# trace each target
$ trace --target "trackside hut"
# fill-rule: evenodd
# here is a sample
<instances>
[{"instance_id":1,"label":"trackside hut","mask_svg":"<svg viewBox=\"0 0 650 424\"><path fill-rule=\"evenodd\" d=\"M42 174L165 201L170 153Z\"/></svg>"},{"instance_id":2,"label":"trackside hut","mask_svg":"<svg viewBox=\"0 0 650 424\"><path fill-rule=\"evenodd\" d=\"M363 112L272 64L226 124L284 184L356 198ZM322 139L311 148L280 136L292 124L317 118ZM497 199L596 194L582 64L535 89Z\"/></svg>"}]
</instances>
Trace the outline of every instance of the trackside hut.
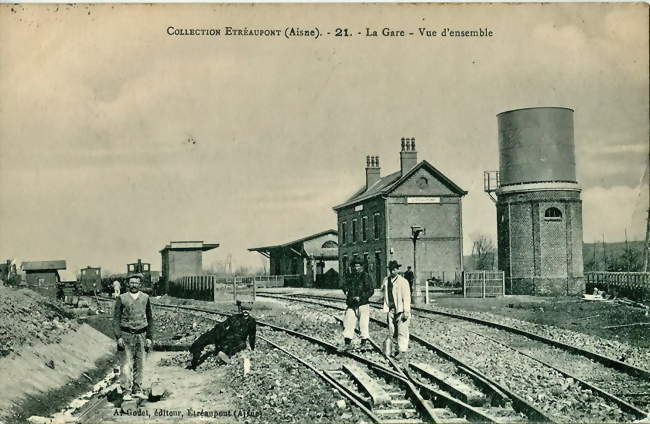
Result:
<instances>
[{"instance_id":1,"label":"trackside hut","mask_svg":"<svg viewBox=\"0 0 650 424\"><path fill-rule=\"evenodd\" d=\"M323 287L336 287L338 280L338 235L336 230L331 229L286 243L275 245L251 248L247 250L258 252L269 259L269 275L276 275L295 276L295 278L288 278L284 284Z\"/></svg>"},{"instance_id":2,"label":"trackside hut","mask_svg":"<svg viewBox=\"0 0 650 424\"><path fill-rule=\"evenodd\" d=\"M66 269L66 260L53 260L51 261L36 261L24 262L21 264L21 268L25 273L25 281L28 287L38 292L43 295L53 297L56 293L56 285L61 280L58 271Z\"/></svg>"},{"instance_id":3,"label":"trackside hut","mask_svg":"<svg viewBox=\"0 0 650 424\"><path fill-rule=\"evenodd\" d=\"M342 273L349 272L349 265L353 259L361 260L378 287L386 275L388 261L396 260L404 266L399 271L405 271L407 265L413 265L412 225L426 228L426 233L417 239L417 269L419 278L426 276L428 271L453 272L462 270L462 197L467 193L425 160L418 163L414 138L401 138L400 170L383 177L380 174L379 157L369 155L366 159L366 184L347 200L333 208L337 215L339 234L339 266Z\"/></svg>"},{"instance_id":4,"label":"trackside hut","mask_svg":"<svg viewBox=\"0 0 650 424\"><path fill-rule=\"evenodd\" d=\"M199 275L203 273L202 266L202 253L219 247L218 243L205 243L202 241L172 241L160 250L162 265L162 274L160 278L165 282L173 281L181 277ZM155 277L152 271L152 283Z\"/></svg>"}]
</instances>

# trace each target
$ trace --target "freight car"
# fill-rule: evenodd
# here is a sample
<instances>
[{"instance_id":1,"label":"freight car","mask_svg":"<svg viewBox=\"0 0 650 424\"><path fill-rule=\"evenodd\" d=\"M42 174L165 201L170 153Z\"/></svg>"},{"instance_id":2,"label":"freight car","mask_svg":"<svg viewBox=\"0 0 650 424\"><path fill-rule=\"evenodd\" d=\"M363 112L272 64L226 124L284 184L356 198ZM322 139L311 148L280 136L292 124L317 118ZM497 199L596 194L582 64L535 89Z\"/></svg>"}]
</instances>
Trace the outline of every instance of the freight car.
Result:
<instances>
[{"instance_id":1,"label":"freight car","mask_svg":"<svg viewBox=\"0 0 650 424\"><path fill-rule=\"evenodd\" d=\"M80 289L82 294L93 294L102 290L101 269L100 267L92 267L88 266L80 270Z\"/></svg>"}]
</instances>

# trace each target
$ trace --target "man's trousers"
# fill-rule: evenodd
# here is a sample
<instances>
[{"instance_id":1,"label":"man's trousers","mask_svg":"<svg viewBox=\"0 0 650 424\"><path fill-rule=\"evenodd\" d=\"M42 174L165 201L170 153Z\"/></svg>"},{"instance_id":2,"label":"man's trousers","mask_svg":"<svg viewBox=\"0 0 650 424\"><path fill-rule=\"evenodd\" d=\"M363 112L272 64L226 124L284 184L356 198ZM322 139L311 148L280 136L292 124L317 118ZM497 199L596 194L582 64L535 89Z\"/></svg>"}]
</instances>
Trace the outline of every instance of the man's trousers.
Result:
<instances>
[{"instance_id":1,"label":"man's trousers","mask_svg":"<svg viewBox=\"0 0 650 424\"><path fill-rule=\"evenodd\" d=\"M369 328L370 308L368 304L367 304L354 308L348 307L345 312L344 319L344 329L343 336L348 339L352 339L358 322L362 339L369 339Z\"/></svg>"},{"instance_id":2,"label":"man's trousers","mask_svg":"<svg viewBox=\"0 0 650 424\"><path fill-rule=\"evenodd\" d=\"M387 314L387 320L389 333L389 337L393 338L397 338L397 341L399 352L405 352L408 350L410 317L406 321L402 321L403 312L397 313L391 309Z\"/></svg>"},{"instance_id":3,"label":"man's trousers","mask_svg":"<svg viewBox=\"0 0 650 424\"><path fill-rule=\"evenodd\" d=\"M121 385L123 390L128 391L138 392L142 390L144 367L146 336L145 332L138 334L134 334L123 332L122 337L124 341L124 349L119 352L121 364Z\"/></svg>"}]
</instances>

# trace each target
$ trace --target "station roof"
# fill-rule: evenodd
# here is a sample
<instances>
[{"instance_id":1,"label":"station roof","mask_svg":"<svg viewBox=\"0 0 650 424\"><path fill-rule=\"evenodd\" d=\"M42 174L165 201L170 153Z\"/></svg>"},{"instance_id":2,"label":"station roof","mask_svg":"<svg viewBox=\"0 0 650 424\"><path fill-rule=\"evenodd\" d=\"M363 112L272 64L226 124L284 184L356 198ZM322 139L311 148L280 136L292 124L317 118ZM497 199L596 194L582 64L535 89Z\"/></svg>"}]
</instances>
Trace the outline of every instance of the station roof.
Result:
<instances>
[{"instance_id":1,"label":"station roof","mask_svg":"<svg viewBox=\"0 0 650 424\"><path fill-rule=\"evenodd\" d=\"M467 195L467 190L466 192L428 162L429 161L423 160L402 176L400 171L395 172L380 178L376 183L369 187L363 186L358 190L348 199L343 203L332 208L336 210L359 203L366 200L379 196L387 195L411 177L418 170L422 168L426 169L430 173L453 192L461 196Z\"/></svg>"},{"instance_id":2,"label":"station roof","mask_svg":"<svg viewBox=\"0 0 650 424\"><path fill-rule=\"evenodd\" d=\"M21 266L22 270L27 271L57 270L62 270L66 269L66 260L52 260L50 261L28 261L22 262Z\"/></svg>"},{"instance_id":3,"label":"station roof","mask_svg":"<svg viewBox=\"0 0 650 424\"><path fill-rule=\"evenodd\" d=\"M332 248L328 248L317 247L309 249L303 249L305 256L314 257L312 258L323 260L338 260L338 247Z\"/></svg>"},{"instance_id":4,"label":"station roof","mask_svg":"<svg viewBox=\"0 0 650 424\"><path fill-rule=\"evenodd\" d=\"M219 247L219 244L215 243L203 243L203 241L172 241L164 247L160 252L168 250L181 251L188 251L195 250L208 251Z\"/></svg>"},{"instance_id":5,"label":"station roof","mask_svg":"<svg viewBox=\"0 0 650 424\"><path fill-rule=\"evenodd\" d=\"M268 246L256 247L247 249L250 251L267 252L273 249L282 248L286 248L294 245L303 243L310 240L329 234L338 235L338 231L330 229L312 235L295 240L282 244Z\"/></svg>"}]
</instances>

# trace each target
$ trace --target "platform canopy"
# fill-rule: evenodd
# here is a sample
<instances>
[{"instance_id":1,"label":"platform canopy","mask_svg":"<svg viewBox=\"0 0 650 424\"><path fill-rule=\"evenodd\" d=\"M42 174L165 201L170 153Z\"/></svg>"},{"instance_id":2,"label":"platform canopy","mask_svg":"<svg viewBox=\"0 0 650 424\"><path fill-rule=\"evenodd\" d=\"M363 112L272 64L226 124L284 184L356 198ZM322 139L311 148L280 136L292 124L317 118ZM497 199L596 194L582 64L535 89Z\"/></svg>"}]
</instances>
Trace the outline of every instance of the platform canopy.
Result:
<instances>
[{"instance_id":1,"label":"platform canopy","mask_svg":"<svg viewBox=\"0 0 650 424\"><path fill-rule=\"evenodd\" d=\"M298 256L308 257L311 256L316 256L306 251L303 245L306 242L329 234L338 235L338 231L330 229L282 244L250 248L248 250L252 252L254 251L259 253L268 258L272 250L279 249L288 249ZM317 250L327 251L327 255L330 257L333 249L337 252L339 248L322 248ZM324 253L319 251L318 253L322 254ZM338 258L338 253L336 255Z\"/></svg>"}]
</instances>

